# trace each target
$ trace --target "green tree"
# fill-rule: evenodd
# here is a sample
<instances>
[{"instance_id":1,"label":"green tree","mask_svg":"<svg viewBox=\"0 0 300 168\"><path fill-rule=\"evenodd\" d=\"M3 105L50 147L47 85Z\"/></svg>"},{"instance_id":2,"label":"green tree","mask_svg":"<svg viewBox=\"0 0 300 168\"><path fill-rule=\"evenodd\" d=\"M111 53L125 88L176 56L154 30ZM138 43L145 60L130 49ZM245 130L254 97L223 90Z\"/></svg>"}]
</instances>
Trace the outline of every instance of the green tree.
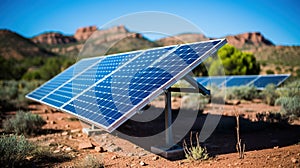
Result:
<instances>
[{"instance_id":1,"label":"green tree","mask_svg":"<svg viewBox=\"0 0 300 168\"><path fill-rule=\"evenodd\" d=\"M245 52L243 52L230 45L224 45L218 52L218 56L221 61L215 60L210 63L210 66L208 71L210 76L211 75L218 75L222 72L219 72L221 68L218 67L223 66L225 75L250 75L259 74L260 68L259 64L256 60L255 56L251 53Z\"/></svg>"}]
</instances>

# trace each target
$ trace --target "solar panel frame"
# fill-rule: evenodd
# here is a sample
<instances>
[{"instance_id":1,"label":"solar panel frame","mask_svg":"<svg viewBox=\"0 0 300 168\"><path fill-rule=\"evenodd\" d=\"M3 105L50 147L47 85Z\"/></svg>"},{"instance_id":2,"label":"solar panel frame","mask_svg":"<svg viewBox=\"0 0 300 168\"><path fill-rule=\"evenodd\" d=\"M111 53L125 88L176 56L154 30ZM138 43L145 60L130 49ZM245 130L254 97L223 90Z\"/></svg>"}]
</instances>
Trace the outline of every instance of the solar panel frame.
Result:
<instances>
[{"instance_id":1,"label":"solar panel frame","mask_svg":"<svg viewBox=\"0 0 300 168\"><path fill-rule=\"evenodd\" d=\"M216 45L208 50L199 58L193 63L175 76L168 82L162 85L158 88L153 93L148 95L141 103L135 106L112 124L108 127L102 125L98 123L91 120L86 120L89 122L104 128L105 129L109 132L111 132L128 119L132 117L135 113L135 112L139 110L150 102L161 93L164 88L167 88L174 84L178 80L183 77L200 63L209 56L216 52L218 49L226 43L226 40L222 39L223 40L214 40L209 42L218 41L217 45ZM102 81L98 81L92 86L85 91L73 98L72 100L74 100L88 90L95 86ZM169 52L163 55L169 56L168 55L170 54L175 50L181 46L179 45ZM64 105L63 104L62 108L66 106L67 104L71 102L71 100ZM80 116L80 118L87 119L84 117ZM157 50L157 48L156 48L152 50ZM161 56L162 59L165 56ZM205 42L199 42L202 43L207 43ZM192 44L188 44L186 45L190 45ZM63 110L66 111L66 109Z\"/></svg>"},{"instance_id":2,"label":"solar panel frame","mask_svg":"<svg viewBox=\"0 0 300 168\"><path fill-rule=\"evenodd\" d=\"M278 87L280 85L291 75L289 74L272 74L270 75L260 75L254 80L250 83L249 84L249 85L253 85L255 87L260 90L263 90L267 85L272 84L273 84ZM276 77L282 77L282 79L275 83L269 83L262 85L264 84L259 83L257 83L259 84L255 83L263 78L273 78Z\"/></svg>"}]
</instances>

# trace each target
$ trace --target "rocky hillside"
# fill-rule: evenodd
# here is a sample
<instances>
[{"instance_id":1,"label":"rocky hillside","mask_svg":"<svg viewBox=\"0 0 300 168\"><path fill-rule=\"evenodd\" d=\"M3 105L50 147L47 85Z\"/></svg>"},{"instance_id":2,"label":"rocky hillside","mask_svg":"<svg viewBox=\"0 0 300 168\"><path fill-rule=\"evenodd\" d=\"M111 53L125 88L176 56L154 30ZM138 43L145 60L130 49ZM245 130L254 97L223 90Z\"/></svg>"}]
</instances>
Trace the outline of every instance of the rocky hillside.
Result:
<instances>
[{"instance_id":1,"label":"rocky hillside","mask_svg":"<svg viewBox=\"0 0 300 168\"><path fill-rule=\"evenodd\" d=\"M74 35L74 38L78 41L86 41L94 32L98 30L96 26L87 26L89 27L84 27L77 29Z\"/></svg>"},{"instance_id":2,"label":"rocky hillside","mask_svg":"<svg viewBox=\"0 0 300 168\"><path fill-rule=\"evenodd\" d=\"M160 46L172 45L187 42L194 42L212 39L202 34L195 34L189 33L181 34L176 36L163 38L156 41L151 41L147 39L140 34L127 30L124 26L120 25L105 30L99 29L95 26L90 26L79 28L74 32L74 35L68 36L61 33L53 32L49 32L38 35L30 39L25 38L15 33L8 30L0 30L0 55L5 58L9 58L10 57L20 59L29 56L40 56L63 55L73 57L77 57L81 49L85 47L82 51L80 56L91 55L101 55L109 53L123 52ZM253 52L259 61L275 64L280 64L296 66L300 66L299 61L294 61L300 59L300 46L276 46L259 32L248 32L250 33L245 33L223 37L227 39L228 43L244 51Z\"/></svg>"},{"instance_id":3,"label":"rocky hillside","mask_svg":"<svg viewBox=\"0 0 300 168\"><path fill-rule=\"evenodd\" d=\"M48 32L36 36L31 39L34 43L38 44L49 45L66 44L77 42L77 40L72 36L66 36L60 33L54 32Z\"/></svg>"},{"instance_id":4,"label":"rocky hillside","mask_svg":"<svg viewBox=\"0 0 300 168\"><path fill-rule=\"evenodd\" d=\"M25 57L45 56L52 56L56 55L39 46L35 43L28 39L16 33L9 30L0 30L0 56L4 57L6 59L10 58L14 58L19 60Z\"/></svg>"},{"instance_id":5,"label":"rocky hillside","mask_svg":"<svg viewBox=\"0 0 300 168\"><path fill-rule=\"evenodd\" d=\"M141 34L128 31L125 27L121 25L122 26L116 26L105 30L99 29L99 30L94 26L84 27L77 29L73 37L75 40L74 42L64 43L57 45L57 43L53 43L50 45L44 46L50 51L60 55L65 55L74 57L78 56L79 51L81 50L83 46L85 47L82 51L81 56L99 55L103 55L107 53L112 53L130 51L135 50L152 47L156 46L154 43L144 38ZM55 41L63 41L63 39L61 38ZM106 51L109 50L109 52Z\"/></svg>"},{"instance_id":6,"label":"rocky hillside","mask_svg":"<svg viewBox=\"0 0 300 168\"><path fill-rule=\"evenodd\" d=\"M232 35L224 37L222 38L226 38L229 44L241 49L246 48L253 48L265 46L273 46L273 43L267 39L259 32L248 32L250 33L245 33L236 35ZM215 38L209 38L202 34L193 34L189 33L191 34L181 34L176 36L163 38L158 40L157 41L158 44L163 45L168 45L184 43L202 41L209 40Z\"/></svg>"},{"instance_id":7,"label":"rocky hillside","mask_svg":"<svg viewBox=\"0 0 300 168\"><path fill-rule=\"evenodd\" d=\"M259 32L252 32L248 33L245 33L236 35L226 36L225 38L227 39L228 43L238 48L242 48L247 47L247 46L251 48L252 47L272 46L274 45L272 42L267 39Z\"/></svg>"},{"instance_id":8,"label":"rocky hillside","mask_svg":"<svg viewBox=\"0 0 300 168\"><path fill-rule=\"evenodd\" d=\"M226 36L228 43L244 51L250 52L254 53L254 54L259 61L270 66L276 65L277 69L278 70L273 69L270 70L275 71L279 73L293 73L293 71L289 71L285 70L280 72L278 69L285 69L282 67L287 66L291 67L287 69L293 69L293 67L300 66L300 62L294 60L299 60L300 58L300 46L278 46L274 45L271 41L264 37L261 33L257 32L249 32L251 33L246 33L235 35L230 36Z\"/></svg>"},{"instance_id":9,"label":"rocky hillside","mask_svg":"<svg viewBox=\"0 0 300 168\"><path fill-rule=\"evenodd\" d=\"M259 32L250 32L222 37L227 39L228 43L242 50L242 51L251 52L256 56L257 60L261 63L262 67L261 67L263 71L260 73L266 73L266 71L271 71L275 73L289 73L295 75L300 76L300 62L294 60L300 60L300 46L276 46ZM202 34L183 34L176 36L163 38L156 41L159 45L164 45L179 44L185 42L193 42L213 39L215 38L209 38Z\"/></svg>"}]
</instances>

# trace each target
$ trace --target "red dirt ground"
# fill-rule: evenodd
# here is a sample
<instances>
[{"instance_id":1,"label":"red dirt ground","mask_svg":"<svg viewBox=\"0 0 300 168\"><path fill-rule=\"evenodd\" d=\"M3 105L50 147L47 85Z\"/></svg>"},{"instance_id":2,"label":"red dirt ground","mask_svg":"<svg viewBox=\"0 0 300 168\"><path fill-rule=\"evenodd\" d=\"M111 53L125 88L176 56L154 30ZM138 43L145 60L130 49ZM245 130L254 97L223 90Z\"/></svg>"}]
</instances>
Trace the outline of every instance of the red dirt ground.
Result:
<instances>
[{"instance_id":1,"label":"red dirt ground","mask_svg":"<svg viewBox=\"0 0 300 168\"><path fill-rule=\"evenodd\" d=\"M107 167L273 167L300 167L300 136L299 121L295 121L292 125L276 127L267 125L260 131L250 129L250 131L241 132L241 137L246 143L245 159L239 159L235 149L236 138L234 127L227 127L232 130L226 132L214 133L207 143L204 143L207 147L209 153L213 155L208 161L191 161L186 159L171 161L151 153L128 141L109 134L104 132L92 137L87 137L81 130L84 125L74 117L68 114L54 111L42 105L31 105L30 107L34 113L41 115L48 123L43 127L44 133L40 135L30 138L30 140L35 142L42 146L48 147L51 152L61 156L67 156L67 159L62 159L42 160L39 166L46 167L83 167L87 156L94 156ZM276 111L280 108L269 106L259 102L243 102L238 105L224 105L222 119L224 118L225 123L230 120L234 122L234 111L238 111L246 122L251 124L255 122L255 114L268 111ZM204 112L210 111L209 105ZM87 149L80 149L85 145ZM95 151L99 147L102 151Z\"/></svg>"}]
</instances>

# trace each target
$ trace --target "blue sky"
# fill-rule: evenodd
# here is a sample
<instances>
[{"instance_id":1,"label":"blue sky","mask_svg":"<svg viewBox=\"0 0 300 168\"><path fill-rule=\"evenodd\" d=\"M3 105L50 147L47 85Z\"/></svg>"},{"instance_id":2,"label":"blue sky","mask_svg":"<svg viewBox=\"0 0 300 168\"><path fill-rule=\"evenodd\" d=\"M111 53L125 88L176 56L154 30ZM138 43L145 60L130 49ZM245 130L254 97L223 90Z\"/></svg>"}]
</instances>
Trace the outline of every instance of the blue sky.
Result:
<instances>
[{"instance_id":1,"label":"blue sky","mask_svg":"<svg viewBox=\"0 0 300 168\"><path fill-rule=\"evenodd\" d=\"M270 1L250 0L237 0L219 1L207 0L203 1L183 0L185 1L159 0L144 1L138 0L119 1L115 0L106 1L94 0L87 1L69 0L43 0L39 1L31 0L25 0L21 1L13 0L1 0L0 7L0 29L10 29L27 37L31 37L46 31L58 31L67 34L73 34L78 27L93 25L100 27L104 24L118 17L132 13L147 11L156 11L165 12L177 15L186 19L198 26L207 37L221 37L231 34L258 31L277 45L300 45L300 9L299 11L300 1L296 0L274 0Z\"/></svg>"}]
</instances>

